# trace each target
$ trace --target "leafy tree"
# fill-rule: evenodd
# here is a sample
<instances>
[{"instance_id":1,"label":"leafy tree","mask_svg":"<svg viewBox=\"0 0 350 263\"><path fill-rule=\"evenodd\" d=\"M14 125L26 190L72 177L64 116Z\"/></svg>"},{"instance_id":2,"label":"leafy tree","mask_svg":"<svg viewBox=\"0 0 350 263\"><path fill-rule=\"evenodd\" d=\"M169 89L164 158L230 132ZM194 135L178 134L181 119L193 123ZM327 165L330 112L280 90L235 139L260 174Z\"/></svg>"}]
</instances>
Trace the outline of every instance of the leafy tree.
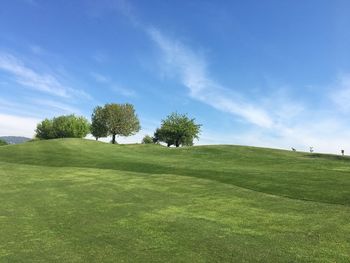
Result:
<instances>
[{"instance_id":1,"label":"leafy tree","mask_svg":"<svg viewBox=\"0 0 350 263\"><path fill-rule=\"evenodd\" d=\"M112 135L112 143L115 144L116 142L116 135L125 136L129 136L134 134L140 130L140 124L137 116L134 109L133 105L127 103L125 104L117 104L114 103L110 104L106 104L104 107L106 126L108 131L108 135Z\"/></svg>"},{"instance_id":2,"label":"leafy tree","mask_svg":"<svg viewBox=\"0 0 350 263\"><path fill-rule=\"evenodd\" d=\"M185 114L172 113L163 120L162 121L161 127L156 130L154 134L154 141L159 142L157 141L166 143L168 147L175 145L176 147L183 146L193 146L193 140L199 138L200 129L201 125L195 123L195 119L191 119Z\"/></svg>"},{"instance_id":3,"label":"leafy tree","mask_svg":"<svg viewBox=\"0 0 350 263\"><path fill-rule=\"evenodd\" d=\"M157 128L154 134L153 139L154 143L165 142L167 145L167 147L171 147L170 146L175 144L174 142L174 138L171 133L170 130L168 130L164 128Z\"/></svg>"},{"instance_id":4,"label":"leafy tree","mask_svg":"<svg viewBox=\"0 0 350 263\"><path fill-rule=\"evenodd\" d=\"M68 115L66 116L60 116L53 119L53 128L56 138L81 138L86 136L90 131L90 125L85 117L78 117L74 115Z\"/></svg>"},{"instance_id":5,"label":"leafy tree","mask_svg":"<svg viewBox=\"0 0 350 263\"><path fill-rule=\"evenodd\" d=\"M106 122L106 116L104 108L100 106L97 106L94 110L91 118L92 120L91 129L91 133L96 139L97 140L102 137L107 137L108 133L108 128Z\"/></svg>"},{"instance_id":6,"label":"leafy tree","mask_svg":"<svg viewBox=\"0 0 350 263\"><path fill-rule=\"evenodd\" d=\"M37 125L36 134L36 138L42 139L65 138L83 138L89 133L90 129L90 125L85 117L78 117L74 115L64 115L66 116L61 116L50 119L46 119Z\"/></svg>"},{"instance_id":7,"label":"leafy tree","mask_svg":"<svg viewBox=\"0 0 350 263\"><path fill-rule=\"evenodd\" d=\"M1 139L0 140L0 146L6 145L9 144L5 141Z\"/></svg>"},{"instance_id":8,"label":"leafy tree","mask_svg":"<svg viewBox=\"0 0 350 263\"><path fill-rule=\"evenodd\" d=\"M46 119L37 125L36 131L35 129L36 135L35 137L41 139L51 139L55 138L55 134L53 128L53 119L49 120L50 119Z\"/></svg>"},{"instance_id":9,"label":"leafy tree","mask_svg":"<svg viewBox=\"0 0 350 263\"><path fill-rule=\"evenodd\" d=\"M142 140L142 144L153 144L154 142L152 137L148 135L145 135L143 139Z\"/></svg>"}]
</instances>

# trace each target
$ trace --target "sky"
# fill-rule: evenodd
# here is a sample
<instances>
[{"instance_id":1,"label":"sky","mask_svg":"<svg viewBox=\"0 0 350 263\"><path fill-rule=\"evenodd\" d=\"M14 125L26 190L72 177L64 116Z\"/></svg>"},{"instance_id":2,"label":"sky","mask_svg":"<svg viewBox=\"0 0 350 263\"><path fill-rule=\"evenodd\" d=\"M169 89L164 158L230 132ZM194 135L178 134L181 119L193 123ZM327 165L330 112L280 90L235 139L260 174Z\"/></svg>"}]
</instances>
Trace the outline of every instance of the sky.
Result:
<instances>
[{"instance_id":1,"label":"sky","mask_svg":"<svg viewBox=\"0 0 350 263\"><path fill-rule=\"evenodd\" d=\"M200 139L194 144L237 144L308 151L311 146L317 152L350 153L350 29L350 0L308 0L304 1L284 0L207 1L201 0L165 1L107 0L62 1L44 0L2 0L0 7L0 136L11 135L33 137L36 124L44 119L72 113L90 118L94 107L108 103L130 103L134 105L143 129L134 136L117 138L120 143L138 143L146 133L152 135L162 119L172 112L185 113L203 125Z\"/></svg>"}]
</instances>

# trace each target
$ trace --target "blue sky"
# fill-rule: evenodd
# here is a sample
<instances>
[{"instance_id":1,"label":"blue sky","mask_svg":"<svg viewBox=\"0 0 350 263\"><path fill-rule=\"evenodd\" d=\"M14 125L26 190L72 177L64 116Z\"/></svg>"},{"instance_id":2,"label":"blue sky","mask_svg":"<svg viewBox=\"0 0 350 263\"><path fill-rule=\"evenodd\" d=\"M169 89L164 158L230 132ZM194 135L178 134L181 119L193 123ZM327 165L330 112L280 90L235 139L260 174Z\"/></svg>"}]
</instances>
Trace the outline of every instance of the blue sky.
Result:
<instances>
[{"instance_id":1,"label":"blue sky","mask_svg":"<svg viewBox=\"0 0 350 263\"><path fill-rule=\"evenodd\" d=\"M14 135L33 136L36 123L44 118L73 113L90 118L93 107L111 102L134 104L143 128L137 135L127 138L119 138L119 142L139 142L144 134L151 134L165 116L174 111L188 114L204 126L198 144L237 144L308 150L311 145L319 152L340 152L340 148L350 153L350 15L350 2L333 0L282 1L278 0L254 1L129 1L125 0L75 1L3 0L0 7L0 135Z\"/></svg>"}]
</instances>

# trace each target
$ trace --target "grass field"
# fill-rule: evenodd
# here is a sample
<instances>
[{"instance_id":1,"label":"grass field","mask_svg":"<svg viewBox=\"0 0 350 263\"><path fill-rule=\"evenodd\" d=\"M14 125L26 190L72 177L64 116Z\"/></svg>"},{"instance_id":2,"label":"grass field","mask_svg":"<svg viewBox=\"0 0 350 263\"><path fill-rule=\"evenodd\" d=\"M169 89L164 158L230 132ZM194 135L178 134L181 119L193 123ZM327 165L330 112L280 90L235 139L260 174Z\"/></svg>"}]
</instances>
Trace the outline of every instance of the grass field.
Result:
<instances>
[{"instance_id":1,"label":"grass field","mask_svg":"<svg viewBox=\"0 0 350 263\"><path fill-rule=\"evenodd\" d=\"M0 147L0 262L350 262L350 159L329 155L310 154L250 147L230 146L205 146L171 149L155 145L114 145L79 139L41 141Z\"/></svg>"}]
</instances>

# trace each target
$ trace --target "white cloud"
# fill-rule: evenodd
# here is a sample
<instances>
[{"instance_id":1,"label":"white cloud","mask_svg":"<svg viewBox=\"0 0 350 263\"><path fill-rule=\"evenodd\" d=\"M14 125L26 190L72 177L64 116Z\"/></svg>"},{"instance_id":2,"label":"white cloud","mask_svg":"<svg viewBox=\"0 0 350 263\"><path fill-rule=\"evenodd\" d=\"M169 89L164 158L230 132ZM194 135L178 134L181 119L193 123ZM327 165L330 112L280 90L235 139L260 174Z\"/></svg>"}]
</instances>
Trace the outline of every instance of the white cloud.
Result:
<instances>
[{"instance_id":1,"label":"white cloud","mask_svg":"<svg viewBox=\"0 0 350 263\"><path fill-rule=\"evenodd\" d=\"M5 53L0 53L0 70L1 70L11 75L17 83L25 87L52 95L65 98L69 98L73 96L87 99L91 99L91 96L84 91L83 90L73 89L62 84L62 81L58 77L53 74L41 73L25 65L22 60L15 56L11 54Z\"/></svg>"},{"instance_id":2,"label":"white cloud","mask_svg":"<svg viewBox=\"0 0 350 263\"><path fill-rule=\"evenodd\" d=\"M28 117L19 116L15 115L3 114L0 113L0 136L23 136L31 138L34 136L34 131L36 127L37 123L41 122L40 121L39 119Z\"/></svg>"},{"instance_id":3,"label":"white cloud","mask_svg":"<svg viewBox=\"0 0 350 263\"><path fill-rule=\"evenodd\" d=\"M153 40L162 51L164 56L164 60L168 66L172 67L176 70L182 84L188 88L190 92L190 96L195 99L205 103L219 110L230 113L258 126L269 128L273 126L273 120L265 110L243 100L239 96L235 96L228 90L223 87L209 76L206 67L206 61L199 55L176 40L169 39L159 32L157 29L152 28L147 31Z\"/></svg>"},{"instance_id":4,"label":"white cloud","mask_svg":"<svg viewBox=\"0 0 350 263\"><path fill-rule=\"evenodd\" d=\"M0 112L4 114L9 114L22 116L26 116L34 118L41 118L39 119L49 118L60 115L65 114L72 114L83 115L80 109L73 106L69 104L61 102L48 99L29 98L25 101L17 101L5 99L0 98Z\"/></svg>"},{"instance_id":5,"label":"white cloud","mask_svg":"<svg viewBox=\"0 0 350 263\"><path fill-rule=\"evenodd\" d=\"M37 105L46 106L51 109L59 110L60 113L71 114L81 114L81 112L78 108L71 106L71 105L56 101L45 99L33 99L32 101Z\"/></svg>"},{"instance_id":6,"label":"white cloud","mask_svg":"<svg viewBox=\"0 0 350 263\"><path fill-rule=\"evenodd\" d=\"M0 53L0 70L2 70L13 75L18 83L24 86L26 86L36 90L52 94L53 95L64 97L69 97L67 90L67 88L62 85L55 77L49 74L40 74L32 69L24 65L22 61L12 55L8 54Z\"/></svg>"},{"instance_id":7,"label":"white cloud","mask_svg":"<svg viewBox=\"0 0 350 263\"><path fill-rule=\"evenodd\" d=\"M350 125L333 115L331 109L328 115L316 109L308 107L299 101L293 100L285 94L268 94L257 103L250 100L238 93L234 93L232 88L228 89L221 85L211 77L207 69L207 62L202 56L180 42L166 37L158 30L152 28L146 31L162 52L164 64L172 69L168 72L176 72L176 76L182 84L188 88L189 96L221 111L229 113L240 118L253 125L244 131L234 135L216 134L209 135L204 132L199 143L215 143L241 144L289 149L293 147L307 151L311 145L317 151L339 153L341 148L350 153L350 134L346 132ZM337 89L333 94L333 100L344 110L350 110L350 76L343 76ZM273 92L278 92L280 88L276 88Z\"/></svg>"}]
</instances>

